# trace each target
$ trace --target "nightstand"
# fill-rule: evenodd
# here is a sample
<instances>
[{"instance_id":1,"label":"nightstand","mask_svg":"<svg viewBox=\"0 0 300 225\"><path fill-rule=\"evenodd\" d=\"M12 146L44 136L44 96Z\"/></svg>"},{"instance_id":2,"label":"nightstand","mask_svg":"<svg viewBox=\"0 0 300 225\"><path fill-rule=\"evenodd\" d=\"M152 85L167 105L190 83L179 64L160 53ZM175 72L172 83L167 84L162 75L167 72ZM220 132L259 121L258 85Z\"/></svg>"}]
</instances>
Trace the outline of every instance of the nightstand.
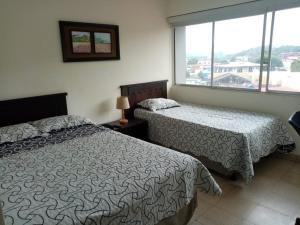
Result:
<instances>
[{"instance_id":1,"label":"nightstand","mask_svg":"<svg viewBox=\"0 0 300 225\"><path fill-rule=\"evenodd\" d=\"M115 131L137 138L147 141L148 139L148 123L146 120L138 119L129 119L128 122L128 124L124 125L120 125L119 120L103 124L102 125Z\"/></svg>"}]
</instances>

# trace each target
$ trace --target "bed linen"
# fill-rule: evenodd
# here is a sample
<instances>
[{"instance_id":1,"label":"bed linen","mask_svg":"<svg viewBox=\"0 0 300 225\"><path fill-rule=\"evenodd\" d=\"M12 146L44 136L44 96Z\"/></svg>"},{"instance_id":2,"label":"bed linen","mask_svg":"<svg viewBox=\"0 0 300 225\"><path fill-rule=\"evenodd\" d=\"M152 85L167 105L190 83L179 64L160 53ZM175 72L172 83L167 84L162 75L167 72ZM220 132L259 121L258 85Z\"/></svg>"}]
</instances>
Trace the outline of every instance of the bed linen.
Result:
<instances>
[{"instance_id":1,"label":"bed linen","mask_svg":"<svg viewBox=\"0 0 300 225\"><path fill-rule=\"evenodd\" d=\"M145 142L99 126L91 125L85 125L52 132L47 137L38 137L4 145L0 145L0 204L2 206L6 225L13 224L65 224L142 224L153 225L165 218L175 215L179 210L189 204L195 193L197 188L211 194L220 194L221 190L208 171L199 161L190 156L178 153L169 149Z\"/></svg>"},{"instance_id":2,"label":"bed linen","mask_svg":"<svg viewBox=\"0 0 300 225\"><path fill-rule=\"evenodd\" d=\"M155 111L157 110L170 108L175 107L179 107L180 105L175 101L171 99L161 98L153 98L151 99L146 99L138 103L138 106L140 106L145 109L147 109L151 111Z\"/></svg>"},{"instance_id":3,"label":"bed linen","mask_svg":"<svg viewBox=\"0 0 300 225\"><path fill-rule=\"evenodd\" d=\"M149 131L149 139L154 142L177 150L189 152L196 156L204 156L213 161L221 163L226 169L240 173L245 180L249 182L254 175L253 163L258 162L260 158L268 155L273 152L276 146L280 146L283 151L291 150L285 146L294 146L294 141L289 135L286 127L279 118L271 115L210 106L204 105L197 105L179 102L181 107L159 110L154 112L139 108L135 110L134 114L136 118L144 119L148 121Z\"/></svg>"},{"instance_id":4,"label":"bed linen","mask_svg":"<svg viewBox=\"0 0 300 225\"><path fill-rule=\"evenodd\" d=\"M74 127L86 124L93 124L93 122L89 119L82 117L78 115L61 115L63 116L58 116L45 118L40 120L32 121L31 124L32 125L40 131L40 132L45 133L51 132L53 130L61 130L59 129Z\"/></svg>"},{"instance_id":5,"label":"bed linen","mask_svg":"<svg viewBox=\"0 0 300 225\"><path fill-rule=\"evenodd\" d=\"M35 137L40 135L40 133L36 128L31 125L27 123L20 123L22 124L13 125L2 127L0 127L0 144L7 142L13 142L18 141L29 138Z\"/></svg>"}]
</instances>

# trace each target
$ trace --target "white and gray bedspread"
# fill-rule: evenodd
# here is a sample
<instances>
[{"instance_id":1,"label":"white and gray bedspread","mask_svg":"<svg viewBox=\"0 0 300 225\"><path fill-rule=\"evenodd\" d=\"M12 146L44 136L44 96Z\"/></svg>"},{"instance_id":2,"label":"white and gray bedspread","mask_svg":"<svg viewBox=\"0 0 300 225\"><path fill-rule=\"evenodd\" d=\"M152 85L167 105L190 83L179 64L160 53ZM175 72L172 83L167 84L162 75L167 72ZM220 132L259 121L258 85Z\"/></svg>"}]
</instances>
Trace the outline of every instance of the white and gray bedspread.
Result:
<instances>
[{"instance_id":1,"label":"white and gray bedspread","mask_svg":"<svg viewBox=\"0 0 300 225\"><path fill-rule=\"evenodd\" d=\"M161 145L183 151L187 151L197 156L204 156L215 162L220 162L227 170L239 172L248 182L254 174L253 163L259 161L260 158L266 156L272 152L277 145L284 151L286 145L292 145L295 143L289 135L286 127L279 118L266 114L249 112L210 106L181 103L181 107L160 110L153 112L139 108L135 110L134 114L136 118L147 119L149 127L149 136L150 140Z\"/></svg>"},{"instance_id":2,"label":"white and gray bedspread","mask_svg":"<svg viewBox=\"0 0 300 225\"><path fill-rule=\"evenodd\" d=\"M177 211L187 205L193 197L197 189L214 194L220 194L221 190L208 171L200 162L192 157L109 130L99 126L89 125L54 132L46 137L40 137L8 144L0 145L0 204L3 209L6 225L35 224L61 224L65 225L72 224L140 224L154 225L164 218L174 215Z\"/></svg>"}]
</instances>

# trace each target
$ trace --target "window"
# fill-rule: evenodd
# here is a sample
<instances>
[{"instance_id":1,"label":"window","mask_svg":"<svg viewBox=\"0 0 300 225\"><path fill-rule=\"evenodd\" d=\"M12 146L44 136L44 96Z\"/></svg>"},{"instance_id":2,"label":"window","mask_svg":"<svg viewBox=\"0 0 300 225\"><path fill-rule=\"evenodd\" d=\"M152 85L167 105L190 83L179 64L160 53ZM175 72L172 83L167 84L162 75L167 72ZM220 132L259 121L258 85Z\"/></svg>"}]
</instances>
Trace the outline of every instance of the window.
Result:
<instances>
[{"instance_id":1,"label":"window","mask_svg":"<svg viewBox=\"0 0 300 225\"><path fill-rule=\"evenodd\" d=\"M300 7L288 9L272 11L241 17L241 11L234 9L239 12L238 18L231 18L227 19L227 15L221 15L220 20L184 26L176 26L175 31L175 80L177 84L184 84L213 87L275 92L300 92L300 31L297 27L297 21L300 21ZM211 17L206 11L205 17L201 17L204 21ZM176 37L181 36L180 40Z\"/></svg>"},{"instance_id":2,"label":"window","mask_svg":"<svg viewBox=\"0 0 300 225\"><path fill-rule=\"evenodd\" d=\"M260 16L247 17L216 22L215 23L214 50L214 61L213 86L214 86L249 89L258 89L259 87L260 68L261 48L262 38L261 34L263 29L264 15L258 15Z\"/></svg>"},{"instance_id":3,"label":"window","mask_svg":"<svg viewBox=\"0 0 300 225\"><path fill-rule=\"evenodd\" d=\"M279 91L300 92L300 30L296 27L300 18L300 8L298 8L285 10L274 12L274 26L272 40L271 58L269 66L269 81L268 90L275 91Z\"/></svg>"},{"instance_id":4,"label":"window","mask_svg":"<svg viewBox=\"0 0 300 225\"><path fill-rule=\"evenodd\" d=\"M201 85L210 86L211 84L211 64L212 42L212 23L207 23L203 24L189 26L186 27L186 76L183 82L187 84L197 85Z\"/></svg>"}]
</instances>

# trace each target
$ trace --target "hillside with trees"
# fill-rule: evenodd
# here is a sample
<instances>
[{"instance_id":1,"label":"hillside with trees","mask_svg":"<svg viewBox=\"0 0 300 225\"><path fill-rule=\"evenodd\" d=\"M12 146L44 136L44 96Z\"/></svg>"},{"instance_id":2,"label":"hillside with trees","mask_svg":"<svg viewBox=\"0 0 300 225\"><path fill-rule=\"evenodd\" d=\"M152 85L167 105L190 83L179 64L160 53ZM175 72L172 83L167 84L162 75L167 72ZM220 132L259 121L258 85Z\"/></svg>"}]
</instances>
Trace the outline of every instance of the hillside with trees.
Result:
<instances>
[{"instance_id":1,"label":"hillside with trees","mask_svg":"<svg viewBox=\"0 0 300 225\"><path fill-rule=\"evenodd\" d=\"M215 60L213 61L220 63L224 63L232 61L234 61L238 58L243 57L247 57L249 62L258 63L260 63L261 55L261 47L256 47L258 48L253 48L242 51L234 54L230 54L226 55L223 53L215 53ZM288 46L273 47L272 52L272 57L271 61L273 66L278 67L284 66L281 59L281 55L285 53L300 53L300 46L294 46L286 45ZM198 64L196 63L204 57L202 56L194 56L196 55L188 57L188 64L192 65L193 64ZM265 55L267 55L269 46L265 46ZM265 57L265 64L267 60L267 57Z\"/></svg>"}]
</instances>

